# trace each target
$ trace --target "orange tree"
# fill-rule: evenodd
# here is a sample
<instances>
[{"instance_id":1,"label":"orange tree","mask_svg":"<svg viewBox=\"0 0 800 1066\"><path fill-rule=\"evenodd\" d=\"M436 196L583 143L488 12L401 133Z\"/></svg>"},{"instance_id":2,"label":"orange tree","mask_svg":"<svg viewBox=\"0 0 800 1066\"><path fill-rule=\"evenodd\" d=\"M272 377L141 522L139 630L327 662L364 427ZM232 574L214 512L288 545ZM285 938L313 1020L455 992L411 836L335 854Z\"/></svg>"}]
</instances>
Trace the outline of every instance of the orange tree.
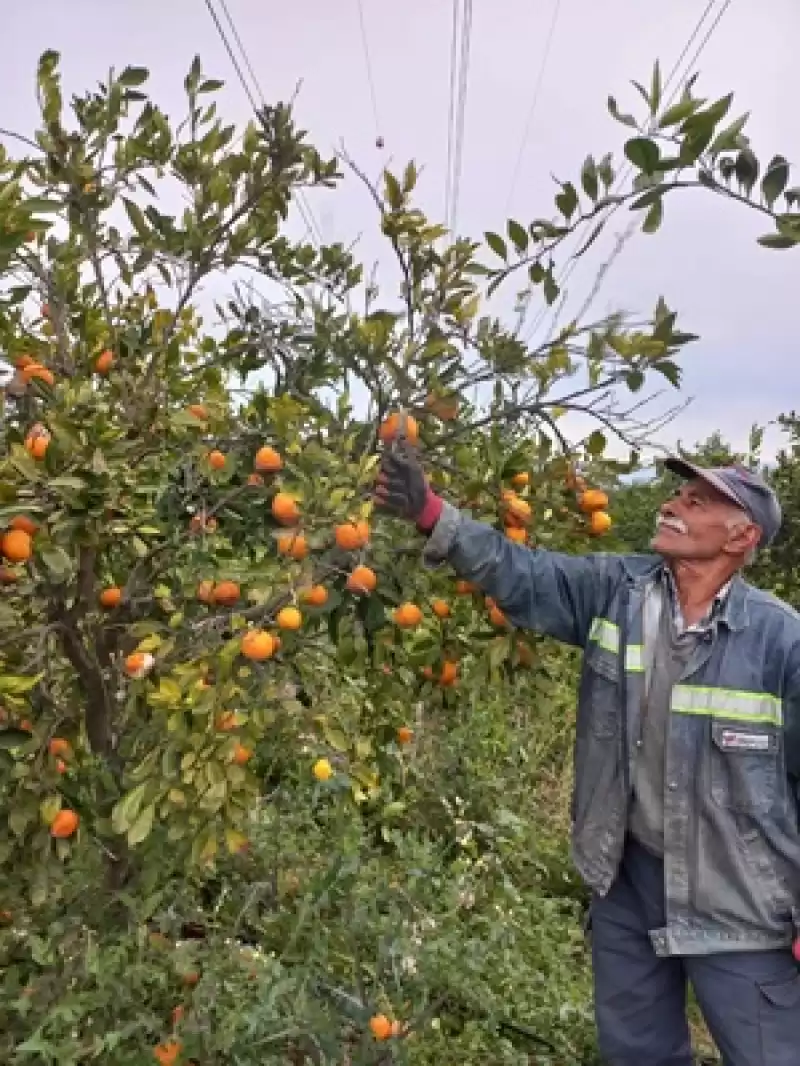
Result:
<instances>
[{"instance_id":1,"label":"orange tree","mask_svg":"<svg viewBox=\"0 0 800 1066\"><path fill-rule=\"evenodd\" d=\"M283 104L265 110L240 134L217 117L213 82L195 61L185 81L187 116L176 126L143 92L147 71L131 67L64 108L56 54L45 53L37 70L42 122L20 158L0 157L0 345L17 372L4 398L0 523L2 530L0 799L6 831L0 837L0 903L9 932L5 1057L38 1054L36 1061L80 1062L103 1051L121 1064L139 1062L149 1046L163 1063L193 1052L210 1061L255 1061L246 1033L198 1023L184 1046L149 1004L163 995L165 968L143 953L164 941L154 916L187 937L189 898L211 907L198 923L208 937L220 899L220 868L238 885L265 884L265 831L283 798L306 840L319 844L354 818L400 878L410 835L419 832L477 856L492 835L476 816L464 844L464 819L412 755L427 727L462 703L473 709L489 681L502 699L539 699L558 682L547 648L509 632L501 611L443 572L424 572L407 528L374 521L370 496L380 449L402 432L419 442L435 484L516 541L585 551L610 528L605 493L582 479L580 463L600 464L609 431L634 446L648 429L619 397L655 370L676 381L675 355L689 339L662 300L651 318L572 323L535 350L481 309L479 246L464 239L453 242L413 204L414 164L369 190L401 276L398 301L385 302L344 247L292 242L284 230L291 199L306 187L335 186L340 166L318 155ZM381 1062L405 1031L369 1017L372 995L356 963L358 996L291 985L311 1029L324 1015L333 1049L346 1046L352 1062ZM112 954L117 980L140 983L111 1034L92 1030L91 1012L46 973L74 975L91 929L140 930ZM259 1038L302 1060L324 1038L297 1028L278 964L268 966L274 1008ZM316 852L309 866L321 879L314 916L322 921L335 883L356 899L352 868L323 870ZM315 951L306 938L308 907L269 934L286 952ZM595 416L598 426L583 440L569 442L563 416L571 410ZM423 996L405 1009L420 1028L436 1009ZM264 295L255 300L228 278L260 278ZM120 1001L93 990L94 1010L115 1012ZM461 782L472 773L456 761L446 770ZM210 295L221 283L233 291L223 303Z\"/></svg>"}]
</instances>

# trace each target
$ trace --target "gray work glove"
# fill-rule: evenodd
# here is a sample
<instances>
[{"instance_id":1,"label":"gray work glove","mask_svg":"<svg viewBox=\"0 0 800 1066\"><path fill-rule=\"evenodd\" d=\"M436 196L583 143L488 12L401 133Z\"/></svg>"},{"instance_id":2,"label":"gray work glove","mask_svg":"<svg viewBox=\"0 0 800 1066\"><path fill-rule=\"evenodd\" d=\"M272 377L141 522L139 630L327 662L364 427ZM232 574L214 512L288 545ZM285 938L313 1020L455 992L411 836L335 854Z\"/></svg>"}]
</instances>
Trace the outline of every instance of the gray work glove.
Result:
<instances>
[{"instance_id":1,"label":"gray work glove","mask_svg":"<svg viewBox=\"0 0 800 1066\"><path fill-rule=\"evenodd\" d=\"M375 491L375 502L378 507L393 515L419 523L433 508L438 511L430 525L434 525L440 509L434 506L439 501L427 484L424 472L413 446L405 438L395 442L384 451L382 458Z\"/></svg>"}]
</instances>

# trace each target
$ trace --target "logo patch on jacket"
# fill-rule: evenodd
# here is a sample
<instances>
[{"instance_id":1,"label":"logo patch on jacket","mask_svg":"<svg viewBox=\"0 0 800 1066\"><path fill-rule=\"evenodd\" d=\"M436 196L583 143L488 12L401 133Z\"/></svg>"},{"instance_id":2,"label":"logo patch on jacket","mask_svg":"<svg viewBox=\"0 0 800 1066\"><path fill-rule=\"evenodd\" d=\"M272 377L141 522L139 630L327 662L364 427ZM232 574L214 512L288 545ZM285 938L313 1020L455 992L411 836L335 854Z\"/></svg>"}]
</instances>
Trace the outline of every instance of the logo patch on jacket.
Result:
<instances>
[{"instance_id":1,"label":"logo patch on jacket","mask_svg":"<svg viewBox=\"0 0 800 1066\"><path fill-rule=\"evenodd\" d=\"M720 734L720 746L723 750L732 751L746 751L767 752L771 750L771 735L766 733L755 733L738 731L731 729L723 729Z\"/></svg>"}]
</instances>

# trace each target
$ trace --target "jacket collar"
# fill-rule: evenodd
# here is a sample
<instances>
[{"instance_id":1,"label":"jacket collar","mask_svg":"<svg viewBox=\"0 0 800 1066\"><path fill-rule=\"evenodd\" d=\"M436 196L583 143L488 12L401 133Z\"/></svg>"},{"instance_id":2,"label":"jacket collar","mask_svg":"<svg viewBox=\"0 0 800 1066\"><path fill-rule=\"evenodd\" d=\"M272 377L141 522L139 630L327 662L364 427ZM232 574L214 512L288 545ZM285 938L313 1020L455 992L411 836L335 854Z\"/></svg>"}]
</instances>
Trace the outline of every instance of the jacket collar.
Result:
<instances>
[{"instance_id":1,"label":"jacket collar","mask_svg":"<svg viewBox=\"0 0 800 1066\"><path fill-rule=\"evenodd\" d=\"M718 617L720 622L724 624L732 631L739 631L745 628L749 619L748 603L752 587L737 573L730 581L728 591ZM657 555L635 555L624 558L624 568L631 583L640 590L657 579L664 569L664 561Z\"/></svg>"}]
</instances>

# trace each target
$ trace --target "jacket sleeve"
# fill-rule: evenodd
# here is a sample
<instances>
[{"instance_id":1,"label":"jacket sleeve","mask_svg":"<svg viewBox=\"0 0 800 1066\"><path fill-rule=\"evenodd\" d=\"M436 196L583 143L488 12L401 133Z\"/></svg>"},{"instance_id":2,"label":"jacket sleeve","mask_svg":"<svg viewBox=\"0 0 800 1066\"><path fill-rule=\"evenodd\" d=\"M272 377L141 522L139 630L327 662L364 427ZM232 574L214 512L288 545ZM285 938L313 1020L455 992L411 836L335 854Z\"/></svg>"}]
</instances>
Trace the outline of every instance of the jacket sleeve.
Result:
<instances>
[{"instance_id":1,"label":"jacket sleeve","mask_svg":"<svg viewBox=\"0 0 800 1066\"><path fill-rule=\"evenodd\" d=\"M585 646L592 623L608 603L613 585L623 577L619 557L601 554L571 555L539 549L531 549L513 542L489 526L471 519L445 502L440 518L429 539L424 552L424 562L432 567L445 563L451 565L459 576L474 583L495 601L515 626L535 630L572 645Z\"/></svg>"}]
</instances>

